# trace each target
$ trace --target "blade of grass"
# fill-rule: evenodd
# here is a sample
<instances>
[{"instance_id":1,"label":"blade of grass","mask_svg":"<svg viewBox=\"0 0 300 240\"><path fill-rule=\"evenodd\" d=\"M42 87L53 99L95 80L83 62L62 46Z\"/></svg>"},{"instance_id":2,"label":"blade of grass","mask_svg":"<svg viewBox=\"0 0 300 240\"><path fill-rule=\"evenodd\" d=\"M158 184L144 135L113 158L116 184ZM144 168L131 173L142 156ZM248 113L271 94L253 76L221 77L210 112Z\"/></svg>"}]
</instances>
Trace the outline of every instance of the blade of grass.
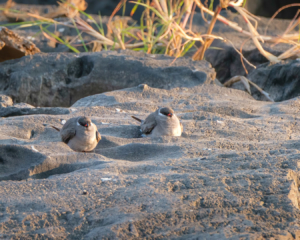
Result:
<instances>
[{"instance_id":1,"label":"blade of grass","mask_svg":"<svg viewBox=\"0 0 300 240\"><path fill-rule=\"evenodd\" d=\"M104 30L103 25L101 14L100 10L98 13L98 14L100 26L98 26L97 22L96 25L100 33L104 36L105 34ZM104 44L104 49L107 50L107 46L108 45Z\"/></svg>"},{"instance_id":2,"label":"blade of grass","mask_svg":"<svg viewBox=\"0 0 300 240\"><path fill-rule=\"evenodd\" d=\"M145 7L150 9L152 11L160 18L165 21L165 18L158 12L160 11L158 11L153 7L149 6L149 5L137 2L131 1L130 2L130 3L134 3Z\"/></svg>"},{"instance_id":3,"label":"blade of grass","mask_svg":"<svg viewBox=\"0 0 300 240\"><path fill-rule=\"evenodd\" d=\"M131 11L130 16L132 17L136 11L138 7L138 4L135 4ZM138 3L142 2L140 1L142 0L138 0Z\"/></svg>"},{"instance_id":4,"label":"blade of grass","mask_svg":"<svg viewBox=\"0 0 300 240\"><path fill-rule=\"evenodd\" d=\"M191 42L185 45L187 45L188 46L184 47L183 53L182 51L181 56L182 58L194 45L196 41L193 41Z\"/></svg>"},{"instance_id":5,"label":"blade of grass","mask_svg":"<svg viewBox=\"0 0 300 240\"><path fill-rule=\"evenodd\" d=\"M27 26L33 26L38 25L44 22L36 21L27 21L25 22L10 23L4 24L0 24L0 26L6 27L13 26L23 26L24 24L25 28Z\"/></svg>"},{"instance_id":6,"label":"blade of grass","mask_svg":"<svg viewBox=\"0 0 300 240\"><path fill-rule=\"evenodd\" d=\"M41 30L45 32L52 37L61 43L66 46L70 49L76 53L80 53L79 51L68 43L66 42L62 39L57 36L45 28L44 29L41 25Z\"/></svg>"},{"instance_id":7,"label":"blade of grass","mask_svg":"<svg viewBox=\"0 0 300 240\"><path fill-rule=\"evenodd\" d=\"M211 0L210 3L209 8L212 12L213 10L213 6L214 0Z\"/></svg>"},{"instance_id":8,"label":"blade of grass","mask_svg":"<svg viewBox=\"0 0 300 240\"><path fill-rule=\"evenodd\" d=\"M81 34L78 28L77 27L76 23L75 23L74 19L71 19L72 22L77 32L77 34L79 37L82 43L86 53L87 51L88 53L88 50L83 39Z\"/></svg>"},{"instance_id":9,"label":"blade of grass","mask_svg":"<svg viewBox=\"0 0 300 240\"><path fill-rule=\"evenodd\" d=\"M126 2L125 0L123 4L122 14L123 18L125 16L126 6Z\"/></svg>"},{"instance_id":10,"label":"blade of grass","mask_svg":"<svg viewBox=\"0 0 300 240\"><path fill-rule=\"evenodd\" d=\"M144 31L140 31L141 36L141 40L142 40L144 44L144 48L147 48L147 41L146 43L145 38ZM146 12L143 12L141 17L141 21L140 22L142 30L143 28L147 28L144 26L144 21L143 21L145 13Z\"/></svg>"},{"instance_id":11,"label":"blade of grass","mask_svg":"<svg viewBox=\"0 0 300 240\"><path fill-rule=\"evenodd\" d=\"M104 35L104 32L102 22L101 16L99 14L101 28L98 24L94 18L90 15L83 11L79 9L75 6L72 4L68 3L64 0L59 0L62 2L66 3L71 7L78 11L80 13L87 17L89 19L94 23L101 34Z\"/></svg>"}]
</instances>

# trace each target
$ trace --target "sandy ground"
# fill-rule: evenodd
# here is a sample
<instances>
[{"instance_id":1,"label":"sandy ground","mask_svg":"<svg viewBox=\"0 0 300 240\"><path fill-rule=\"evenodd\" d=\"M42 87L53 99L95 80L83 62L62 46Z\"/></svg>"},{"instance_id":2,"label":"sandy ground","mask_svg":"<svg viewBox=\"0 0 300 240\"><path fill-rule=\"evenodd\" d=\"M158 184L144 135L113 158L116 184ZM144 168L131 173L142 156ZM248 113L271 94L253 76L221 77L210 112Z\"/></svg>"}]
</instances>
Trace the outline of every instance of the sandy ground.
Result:
<instances>
[{"instance_id":1,"label":"sandy ground","mask_svg":"<svg viewBox=\"0 0 300 240\"><path fill-rule=\"evenodd\" d=\"M147 87L138 87L100 94L83 98L70 107L70 115L34 115L0 118L0 239L225 239L300 239L299 212L300 159L299 145L299 98L277 103L256 101L245 92L206 84L190 88L176 88L164 90ZM95 151L90 153L77 153L61 142L58 132L44 124L52 124L58 127L62 126L62 121L80 115L90 116L103 136ZM184 131L182 137L140 138L139 124L132 119L131 114L143 118L161 106L171 106L183 123ZM214 32L231 41L238 49L248 38L217 22ZM287 27L288 21L275 20L266 34L279 34ZM197 32L207 32L199 13L195 18L193 28ZM45 39L37 37L36 42L50 51L59 51L49 47ZM247 29L239 16L229 13L228 17ZM30 37L36 30L18 30L19 34ZM247 41L243 49L254 49L253 42ZM262 18L262 27L257 30L262 34L267 20ZM288 46L276 45L274 49L284 51ZM0 22L5 21L0 15ZM265 47L272 46L266 42Z\"/></svg>"},{"instance_id":2,"label":"sandy ground","mask_svg":"<svg viewBox=\"0 0 300 240\"><path fill-rule=\"evenodd\" d=\"M298 239L300 235L299 216L299 149L299 98L279 103L262 102L254 100L246 92L206 84L192 88L179 88L164 90L145 87L138 87L100 94L81 99L70 108L72 113L67 115L33 115L0 119L0 180L0 239L225 239ZM61 121L79 115L90 116L99 129L102 139L93 153L75 153L61 142L58 132L42 124L46 123L61 126ZM143 118L160 106L172 106L183 123L184 131L182 137L140 138L139 127L130 115Z\"/></svg>"}]
</instances>

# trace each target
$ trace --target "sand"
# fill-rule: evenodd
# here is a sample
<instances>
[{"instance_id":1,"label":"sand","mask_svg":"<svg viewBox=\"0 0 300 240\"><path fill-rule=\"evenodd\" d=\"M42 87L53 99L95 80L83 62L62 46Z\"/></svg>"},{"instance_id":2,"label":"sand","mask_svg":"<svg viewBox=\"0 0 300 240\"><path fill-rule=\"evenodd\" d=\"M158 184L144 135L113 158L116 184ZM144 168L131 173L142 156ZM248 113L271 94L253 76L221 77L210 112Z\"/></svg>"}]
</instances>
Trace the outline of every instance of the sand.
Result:
<instances>
[{"instance_id":1,"label":"sand","mask_svg":"<svg viewBox=\"0 0 300 240\"><path fill-rule=\"evenodd\" d=\"M277 103L257 101L245 92L207 84L190 88L175 88L167 90L144 87L137 87L90 96L82 99L69 108L71 113L66 115L39 115L19 116L0 119L0 180L0 239L225 239L296 239L300 238L299 213L299 136L299 98ZM102 139L93 153L76 153L60 140L59 133L45 124L52 124L59 127L62 121L78 115L88 115L99 129ZM160 106L171 106L183 123L184 131L182 137L141 138L138 123L132 119L131 114L143 118Z\"/></svg>"}]
</instances>

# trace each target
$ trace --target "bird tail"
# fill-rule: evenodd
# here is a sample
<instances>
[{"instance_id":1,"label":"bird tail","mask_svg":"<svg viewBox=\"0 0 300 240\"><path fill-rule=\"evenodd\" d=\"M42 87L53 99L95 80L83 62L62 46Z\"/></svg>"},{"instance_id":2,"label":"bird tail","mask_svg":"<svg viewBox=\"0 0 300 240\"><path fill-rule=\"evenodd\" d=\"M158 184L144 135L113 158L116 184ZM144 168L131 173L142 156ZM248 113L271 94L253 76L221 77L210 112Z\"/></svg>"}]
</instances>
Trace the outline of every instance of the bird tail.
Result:
<instances>
[{"instance_id":1,"label":"bird tail","mask_svg":"<svg viewBox=\"0 0 300 240\"><path fill-rule=\"evenodd\" d=\"M142 122L142 120L134 116L130 116L137 121Z\"/></svg>"},{"instance_id":2,"label":"bird tail","mask_svg":"<svg viewBox=\"0 0 300 240\"><path fill-rule=\"evenodd\" d=\"M56 130L60 132L61 129L49 124L43 124L45 127L49 126Z\"/></svg>"},{"instance_id":3,"label":"bird tail","mask_svg":"<svg viewBox=\"0 0 300 240\"><path fill-rule=\"evenodd\" d=\"M51 127L59 132L60 132L61 129L58 128L52 125L50 125Z\"/></svg>"}]
</instances>

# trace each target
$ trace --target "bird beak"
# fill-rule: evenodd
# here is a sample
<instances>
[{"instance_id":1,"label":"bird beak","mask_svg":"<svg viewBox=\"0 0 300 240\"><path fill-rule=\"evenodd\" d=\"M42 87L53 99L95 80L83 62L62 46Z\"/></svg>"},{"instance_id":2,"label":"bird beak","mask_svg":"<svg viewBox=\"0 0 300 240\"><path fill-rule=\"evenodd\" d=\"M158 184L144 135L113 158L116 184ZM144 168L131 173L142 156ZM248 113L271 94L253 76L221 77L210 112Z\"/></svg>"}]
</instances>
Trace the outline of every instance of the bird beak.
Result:
<instances>
[{"instance_id":1,"label":"bird beak","mask_svg":"<svg viewBox=\"0 0 300 240\"><path fill-rule=\"evenodd\" d=\"M171 113L170 113L166 116L171 117L174 115Z\"/></svg>"}]
</instances>

